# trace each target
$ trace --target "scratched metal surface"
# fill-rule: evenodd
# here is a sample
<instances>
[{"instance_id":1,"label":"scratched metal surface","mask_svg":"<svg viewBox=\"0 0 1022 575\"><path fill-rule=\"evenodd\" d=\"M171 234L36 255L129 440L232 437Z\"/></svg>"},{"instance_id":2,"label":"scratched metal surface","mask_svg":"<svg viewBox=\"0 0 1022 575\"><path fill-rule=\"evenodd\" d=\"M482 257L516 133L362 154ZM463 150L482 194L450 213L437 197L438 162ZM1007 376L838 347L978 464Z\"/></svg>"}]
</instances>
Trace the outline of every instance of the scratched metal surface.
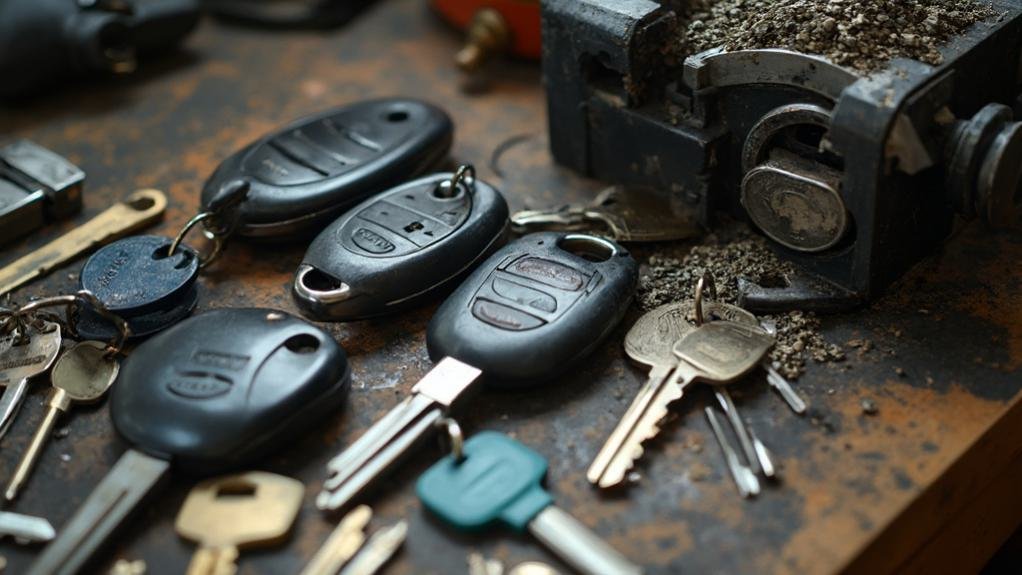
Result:
<instances>
[{"instance_id":1,"label":"scratched metal surface","mask_svg":"<svg viewBox=\"0 0 1022 575\"><path fill-rule=\"evenodd\" d=\"M977 438L1015 405L1022 385L1022 267L1022 232L989 236L975 225L961 231L938 256L920 266L873 309L825 320L825 337L835 343L869 337L878 349L835 366L813 366L797 385L813 405L812 417L797 418L755 377L740 389L740 407L781 462L783 479L751 503L739 500L700 411L709 396L699 389L686 398L640 465L641 482L624 492L602 497L585 482L584 470L646 374L625 361L621 348L623 325L586 365L545 387L526 393L486 393L458 413L466 430L495 429L510 432L552 459L548 485L559 503L627 555L648 565L650 573L703 572L832 572L847 564L913 501L945 480L953 463L974 450ZM172 197L166 220L150 232L172 235L196 209L200 186L221 159L264 132L304 114L368 96L401 94L425 97L447 108L458 124L454 159L477 163L483 176L502 186L513 208L582 198L599 187L551 166L543 145L544 107L537 67L523 62L504 65L487 94L466 95L449 60L459 40L416 0L382 2L347 29L329 33L265 33L204 23L180 56L145 66L142 75L112 83L78 86L14 109L0 109L0 135L31 138L70 157L87 171L86 209L79 222L135 189L156 186ZM306 504L291 540L276 549L242 552L240 573L296 573L336 523L313 508L326 461L399 400L429 368L422 332L436 304L397 317L328 327L350 353L355 379L347 408L309 437L259 467L297 477L307 484ZM411 523L408 541L388 573L464 573L466 553L475 549L513 564L530 559L557 560L527 538L495 533L490 536L456 534L426 516L413 495L413 481L441 452L433 442L382 483L368 501L377 512L372 529L406 517ZM65 422L71 435L51 442L15 510L47 517L59 528L125 448L109 426L105 406L79 409ZM295 311L287 290L304 246L233 242L226 259L202 278L200 309L234 306L265 306ZM105 569L115 558L146 559L150 573L182 573L194 546L177 538L171 523L191 481L182 477L131 522L97 568ZM0 453L0 471L5 482L41 414L46 385L37 385ZM937 527L978 485L943 493L942 504L911 524L910 532ZM16 292L17 299L72 290L77 264ZM50 227L2 250L4 264L74 224ZM36 551L3 540L0 547L12 573L20 572ZM499 143L526 135L505 157L498 178L487 163ZM860 400L874 398L880 411L872 417L861 413ZM1003 464L1003 448L988 465Z\"/></svg>"}]
</instances>

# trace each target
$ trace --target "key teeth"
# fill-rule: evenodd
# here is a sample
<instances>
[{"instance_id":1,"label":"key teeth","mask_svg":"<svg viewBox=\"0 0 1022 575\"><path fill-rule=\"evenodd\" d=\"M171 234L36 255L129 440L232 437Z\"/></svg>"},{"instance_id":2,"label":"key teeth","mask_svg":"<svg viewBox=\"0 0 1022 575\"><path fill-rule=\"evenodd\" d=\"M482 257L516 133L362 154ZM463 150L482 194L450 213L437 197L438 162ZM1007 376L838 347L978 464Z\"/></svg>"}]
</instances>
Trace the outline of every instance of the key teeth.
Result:
<instances>
[{"instance_id":1,"label":"key teeth","mask_svg":"<svg viewBox=\"0 0 1022 575\"><path fill-rule=\"evenodd\" d=\"M647 432L643 435L632 435L627 439L634 440L624 461L619 478L615 477L616 480L606 480L608 473L604 474L599 484L600 488L608 488L619 484L625 481L628 473L635 467L637 461L644 455L645 451L643 444L658 435L661 430L661 424L667 416L669 412L668 406L674 401L681 398L683 393L681 389L669 391L659 396L667 401L653 401L635 429L647 428ZM649 423L651 415L657 415L653 423Z\"/></svg>"}]
</instances>

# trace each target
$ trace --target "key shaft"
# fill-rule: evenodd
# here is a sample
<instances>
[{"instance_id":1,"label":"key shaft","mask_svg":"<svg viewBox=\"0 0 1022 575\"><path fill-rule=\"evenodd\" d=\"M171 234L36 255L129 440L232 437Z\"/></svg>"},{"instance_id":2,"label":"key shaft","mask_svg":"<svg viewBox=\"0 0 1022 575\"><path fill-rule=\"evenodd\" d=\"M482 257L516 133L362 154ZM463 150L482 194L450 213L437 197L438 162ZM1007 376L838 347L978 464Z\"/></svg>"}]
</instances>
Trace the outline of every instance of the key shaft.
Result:
<instances>
[{"instance_id":1,"label":"key shaft","mask_svg":"<svg viewBox=\"0 0 1022 575\"><path fill-rule=\"evenodd\" d=\"M704 412L724 456L729 470L741 496L747 498L756 495L760 492L759 481L749 468L742 464L736 451L731 445L724 433L723 429L712 407L706 406Z\"/></svg>"},{"instance_id":2,"label":"key shaft","mask_svg":"<svg viewBox=\"0 0 1022 575\"><path fill-rule=\"evenodd\" d=\"M789 381L784 377L766 360L763 364L767 374L767 380L770 386L776 390L794 413L801 415L805 413L807 409L806 403L791 386Z\"/></svg>"},{"instance_id":3,"label":"key shaft","mask_svg":"<svg viewBox=\"0 0 1022 575\"><path fill-rule=\"evenodd\" d=\"M607 544L571 515L554 505L549 505L528 523L528 531L564 561L582 573L589 575L629 575L642 573L642 569L634 564Z\"/></svg>"},{"instance_id":4,"label":"key shaft","mask_svg":"<svg viewBox=\"0 0 1022 575\"><path fill-rule=\"evenodd\" d=\"M32 543L48 542L54 538L56 533L50 522L45 518L4 511L0 511L0 535L13 537L17 541L26 541Z\"/></svg>"},{"instance_id":5,"label":"key shaft","mask_svg":"<svg viewBox=\"0 0 1022 575\"><path fill-rule=\"evenodd\" d=\"M401 521L396 524L380 530L372 535L366 543L365 547L342 569L338 575L375 575L398 551L406 538L408 526L406 521Z\"/></svg>"},{"instance_id":6,"label":"key shaft","mask_svg":"<svg viewBox=\"0 0 1022 575\"><path fill-rule=\"evenodd\" d=\"M149 456L132 449L123 455L81 506L62 528L60 535L50 544L29 568L28 575L71 575L78 572L144 498L157 490L169 475L169 462Z\"/></svg>"},{"instance_id":7,"label":"key shaft","mask_svg":"<svg viewBox=\"0 0 1022 575\"><path fill-rule=\"evenodd\" d=\"M87 222L74 228L62 236L0 269L0 296L47 274L95 247L122 237L148 226L162 218L167 204L166 196L158 190L147 189L136 192L123 201L113 205Z\"/></svg>"},{"instance_id":8,"label":"key shaft","mask_svg":"<svg viewBox=\"0 0 1022 575\"><path fill-rule=\"evenodd\" d=\"M372 509L365 505L360 505L347 514L342 520L303 570L300 575L335 575L359 550L366 541L365 528L368 524L372 516Z\"/></svg>"},{"instance_id":9,"label":"key shaft","mask_svg":"<svg viewBox=\"0 0 1022 575\"><path fill-rule=\"evenodd\" d=\"M435 421L482 376L481 370L452 358L444 358L412 390L413 394L373 425L354 443L327 464L332 474L324 483L324 488L317 498L317 506L321 509L337 510L346 506L414 446L433 432Z\"/></svg>"}]
</instances>

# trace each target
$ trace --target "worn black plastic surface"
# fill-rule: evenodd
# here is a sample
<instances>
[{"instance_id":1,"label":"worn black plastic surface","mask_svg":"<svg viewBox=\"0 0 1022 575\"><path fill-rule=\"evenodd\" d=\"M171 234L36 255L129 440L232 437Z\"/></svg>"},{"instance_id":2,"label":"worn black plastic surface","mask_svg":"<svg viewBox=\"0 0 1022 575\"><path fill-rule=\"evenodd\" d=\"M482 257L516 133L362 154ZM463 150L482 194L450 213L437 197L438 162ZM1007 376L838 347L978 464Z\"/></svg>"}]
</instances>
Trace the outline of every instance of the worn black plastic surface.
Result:
<instances>
[{"instance_id":1,"label":"worn black plastic surface","mask_svg":"<svg viewBox=\"0 0 1022 575\"><path fill-rule=\"evenodd\" d=\"M333 223L316 238L303 259L302 266L311 266L312 270L297 274L292 294L303 313L316 320L351 320L380 315L400 310L453 287L456 282L507 240L509 207L500 192L485 182L475 178L469 185L458 184L456 194L446 197L439 193L441 183L449 181L453 174L441 173L416 180L369 199ZM349 287L349 295L341 301L330 301L308 288L335 289L342 283Z\"/></svg>"},{"instance_id":2,"label":"worn black plastic surface","mask_svg":"<svg viewBox=\"0 0 1022 575\"><path fill-rule=\"evenodd\" d=\"M447 155L453 139L453 124L445 112L430 104L409 98L388 98L355 103L302 119L247 146L225 160L207 181L202 191L202 203L205 207L224 186L239 180L247 181L251 186L246 199L239 207L237 232L246 237L277 237L313 233L365 198L435 168Z\"/></svg>"},{"instance_id":3,"label":"worn black plastic surface","mask_svg":"<svg viewBox=\"0 0 1022 575\"><path fill-rule=\"evenodd\" d=\"M482 369L489 385L516 387L539 383L561 373L592 351L614 328L624 315L634 295L639 267L625 248L612 242L584 235L546 232L524 236L491 256L443 303L427 327L427 344L430 357L434 360L450 356ZM604 261L596 261L585 252L609 255Z\"/></svg>"},{"instance_id":4,"label":"worn black plastic surface","mask_svg":"<svg viewBox=\"0 0 1022 575\"><path fill-rule=\"evenodd\" d=\"M111 415L115 429L138 449L158 457L169 458L184 469L205 474L247 464L273 448L295 439L300 433L329 414L337 414L349 384L350 372L346 354L328 333L296 317L275 310L248 308L215 310L191 318L139 346L123 364L111 395Z\"/></svg>"},{"instance_id":5,"label":"worn black plastic surface","mask_svg":"<svg viewBox=\"0 0 1022 575\"><path fill-rule=\"evenodd\" d=\"M199 291L197 285L193 283L188 290L175 299L164 301L166 307L136 315L129 315L122 312L115 312L127 322L131 330L129 340L133 341L148 337L170 327L188 317L196 308L199 297ZM74 327L81 338L107 342L118 336L118 330L116 326L91 308L86 306L81 308Z\"/></svg>"},{"instance_id":6,"label":"worn black plastic surface","mask_svg":"<svg viewBox=\"0 0 1022 575\"><path fill-rule=\"evenodd\" d=\"M109 310L126 315L137 315L167 308L169 302L178 300L193 287L198 275L199 263L196 253L182 244L172 257L166 256L172 240L168 237L147 235L127 237L103 247L89 258L82 268L79 279L81 287L93 293Z\"/></svg>"}]
</instances>

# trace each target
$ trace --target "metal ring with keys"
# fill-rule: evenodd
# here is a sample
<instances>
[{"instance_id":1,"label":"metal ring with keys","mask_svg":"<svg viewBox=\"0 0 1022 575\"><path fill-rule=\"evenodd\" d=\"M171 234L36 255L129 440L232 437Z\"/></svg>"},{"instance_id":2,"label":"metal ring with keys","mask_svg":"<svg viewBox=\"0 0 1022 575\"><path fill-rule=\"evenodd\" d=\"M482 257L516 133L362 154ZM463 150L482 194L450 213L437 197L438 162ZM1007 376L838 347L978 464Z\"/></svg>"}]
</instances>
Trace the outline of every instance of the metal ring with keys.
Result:
<instances>
[{"instance_id":1,"label":"metal ring with keys","mask_svg":"<svg viewBox=\"0 0 1022 575\"><path fill-rule=\"evenodd\" d=\"M65 307L66 321L56 321L72 336L76 335L74 328L74 319L81 304L86 304L94 309L97 314L106 319L116 326L118 334L108 345L106 351L108 356L113 357L121 354L126 341L131 335L131 330L126 321L118 315L108 310L104 304L90 292L86 290L80 290L72 294L54 296L35 300L18 308L0 310L0 322L9 319L23 326L34 323L37 319L58 320L54 315L41 313L41 310L57 307Z\"/></svg>"}]
</instances>

